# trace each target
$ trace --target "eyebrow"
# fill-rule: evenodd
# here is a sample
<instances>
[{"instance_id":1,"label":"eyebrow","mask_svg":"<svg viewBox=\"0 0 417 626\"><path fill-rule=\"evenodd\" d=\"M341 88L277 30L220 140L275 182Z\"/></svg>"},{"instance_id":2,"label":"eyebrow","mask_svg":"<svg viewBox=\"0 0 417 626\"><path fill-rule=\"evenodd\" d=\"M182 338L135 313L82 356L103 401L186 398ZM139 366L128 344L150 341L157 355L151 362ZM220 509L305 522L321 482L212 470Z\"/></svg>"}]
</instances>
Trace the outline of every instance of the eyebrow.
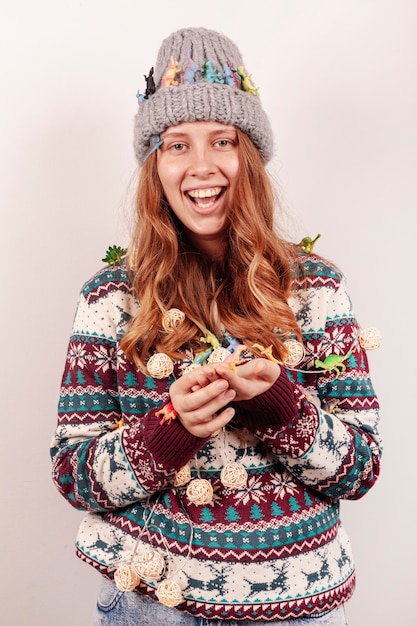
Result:
<instances>
[{"instance_id":1,"label":"eyebrow","mask_svg":"<svg viewBox=\"0 0 417 626\"><path fill-rule=\"evenodd\" d=\"M161 136L163 135L165 137L172 137L172 138L188 136L188 134L184 132L177 132L165 131Z\"/></svg>"},{"instance_id":2,"label":"eyebrow","mask_svg":"<svg viewBox=\"0 0 417 626\"><path fill-rule=\"evenodd\" d=\"M190 135L190 133L185 131L174 131L168 130L163 133L164 137L169 138L188 138ZM228 133L232 134L237 135L236 129L232 127L224 127L226 128L221 128L214 130L210 132L210 136L214 136L219 134Z\"/></svg>"}]
</instances>

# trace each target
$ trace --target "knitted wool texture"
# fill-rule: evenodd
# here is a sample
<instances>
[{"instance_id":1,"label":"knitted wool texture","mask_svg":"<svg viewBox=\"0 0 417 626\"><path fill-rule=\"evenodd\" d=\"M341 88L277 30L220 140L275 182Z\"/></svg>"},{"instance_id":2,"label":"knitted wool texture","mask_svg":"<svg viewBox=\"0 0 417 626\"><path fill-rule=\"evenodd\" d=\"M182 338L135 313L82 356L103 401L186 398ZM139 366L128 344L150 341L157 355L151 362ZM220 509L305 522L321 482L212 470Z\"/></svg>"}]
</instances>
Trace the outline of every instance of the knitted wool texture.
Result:
<instances>
[{"instance_id":1,"label":"knitted wool texture","mask_svg":"<svg viewBox=\"0 0 417 626\"><path fill-rule=\"evenodd\" d=\"M154 70L155 93L139 103L139 108L135 117L134 132L134 147L136 156L140 161L149 149L151 136L160 134L167 128L183 122L200 121L216 121L237 127L248 135L260 152L265 163L273 157L273 137L269 120L261 105L259 96L226 83L211 82L204 76L203 67L209 60L219 73L225 72L225 65L233 70L234 77L238 67L244 67L242 56L235 43L221 33L201 28L186 28L173 33L162 42ZM178 74L178 85L162 86L162 79L170 65L172 58L182 70ZM190 66L190 58L197 71L192 72L192 78L185 78L185 69Z\"/></svg>"},{"instance_id":2,"label":"knitted wool texture","mask_svg":"<svg viewBox=\"0 0 417 626\"><path fill-rule=\"evenodd\" d=\"M372 487L378 474L381 445L378 429L378 405L369 374L366 354L356 339L359 331L343 276L331 265L312 254L303 258L303 273L295 278L290 303L299 322L306 354L297 371L283 370L276 384L266 393L249 401L235 403L236 417L222 434L205 441L189 433L177 419L161 425L157 413L169 400L169 390L174 377L179 378L188 360L176 362L174 375L159 380L147 376L124 358L118 344L130 317L138 311L125 267L101 269L83 288L69 344L59 403L59 421L52 448L55 484L72 506L87 511L77 537L77 556L111 578L121 560L132 554L149 509L145 504L150 494L160 495L143 541L164 552L174 571L181 571L187 584L179 610L208 619L277 621L320 614L346 601L354 591L354 567L349 540L339 519L339 499L358 499ZM173 485L175 473L187 463L193 479L200 477L209 480L215 493L211 504L194 504L187 496L187 486ZM238 462L247 472L247 486L241 489L227 489L220 479L222 470L230 462ZM315 359L324 360L330 353L351 354L342 373L316 372ZM137 589L154 599L156 583L148 580Z\"/></svg>"}]
</instances>

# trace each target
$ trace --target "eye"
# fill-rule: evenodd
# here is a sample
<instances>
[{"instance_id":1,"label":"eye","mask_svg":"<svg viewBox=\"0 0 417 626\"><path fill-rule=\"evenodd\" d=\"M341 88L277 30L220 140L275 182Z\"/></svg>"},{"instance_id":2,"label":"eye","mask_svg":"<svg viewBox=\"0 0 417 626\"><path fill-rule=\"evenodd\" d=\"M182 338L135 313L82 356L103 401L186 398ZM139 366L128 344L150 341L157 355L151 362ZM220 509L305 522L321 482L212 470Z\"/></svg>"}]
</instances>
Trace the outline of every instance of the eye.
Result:
<instances>
[{"instance_id":1,"label":"eye","mask_svg":"<svg viewBox=\"0 0 417 626\"><path fill-rule=\"evenodd\" d=\"M161 150L165 152L175 153L179 153L185 151L187 147L187 145L185 142L174 140L169 141L168 139L164 139L162 146L161 145Z\"/></svg>"},{"instance_id":2,"label":"eye","mask_svg":"<svg viewBox=\"0 0 417 626\"><path fill-rule=\"evenodd\" d=\"M221 149L231 149L235 147L236 146L236 142L235 140L231 138L227 138L223 137L223 138L218 139L214 142L214 146Z\"/></svg>"}]
</instances>

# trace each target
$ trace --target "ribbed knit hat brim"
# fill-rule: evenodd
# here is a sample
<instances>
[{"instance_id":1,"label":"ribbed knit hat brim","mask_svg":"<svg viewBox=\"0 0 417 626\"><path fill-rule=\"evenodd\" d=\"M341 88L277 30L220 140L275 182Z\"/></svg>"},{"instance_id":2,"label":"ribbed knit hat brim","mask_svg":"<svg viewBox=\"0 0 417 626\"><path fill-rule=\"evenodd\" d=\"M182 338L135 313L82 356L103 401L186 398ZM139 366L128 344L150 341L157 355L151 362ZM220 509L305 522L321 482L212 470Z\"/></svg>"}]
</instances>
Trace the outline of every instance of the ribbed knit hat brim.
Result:
<instances>
[{"instance_id":1,"label":"ribbed knit hat brim","mask_svg":"<svg viewBox=\"0 0 417 626\"><path fill-rule=\"evenodd\" d=\"M273 151L273 137L269 120L261 105L259 96L230 84L213 82L205 77L202 70L208 61L221 74L227 65L236 74L237 68L243 68L243 62L239 50L233 42L222 34L202 28L188 28L173 33L163 41L159 51L154 73L155 92L140 102L134 125L134 146L136 157L141 160L149 149L151 136L160 134L167 128L183 122L202 121L215 121L236 126L248 135L260 152L265 163L271 159ZM163 78L173 59L180 70L177 84L163 86ZM198 68L192 75L192 82L184 83L191 61L194 68Z\"/></svg>"}]
</instances>

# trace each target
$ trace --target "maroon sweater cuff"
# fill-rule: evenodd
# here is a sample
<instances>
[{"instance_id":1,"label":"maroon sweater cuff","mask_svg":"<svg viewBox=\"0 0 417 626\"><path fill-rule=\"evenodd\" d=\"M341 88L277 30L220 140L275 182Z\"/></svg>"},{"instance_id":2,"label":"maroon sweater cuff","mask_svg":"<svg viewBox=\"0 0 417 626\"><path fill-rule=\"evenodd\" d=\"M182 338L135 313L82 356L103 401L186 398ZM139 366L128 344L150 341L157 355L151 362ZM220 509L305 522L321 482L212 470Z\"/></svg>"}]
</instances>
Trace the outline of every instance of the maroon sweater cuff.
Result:
<instances>
[{"instance_id":1,"label":"maroon sweater cuff","mask_svg":"<svg viewBox=\"0 0 417 626\"><path fill-rule=\"evenodd\" d=\"M160 418L153 413L147 415L146 427L144 431L144 438L149 451L156 462L163 465L169 471L176 471L186 464L203 446L209 438L201 438L193 435L185 429L178 418L168 423L160 424Z\"/></svg>"},{"instance_id":2,"label":"maroon sweater cuff","mask_svg":"<svg viewBox=\"0 0 417 626\"><path fill-rule=\"evenodd\" d=\"M274 426L281 428L287 425L297 417L297 405L294 392L293 383L289 380L285 370L281 369L281 373L273 385L265 392L249 400L241 401L233 403L238 416L245 426L252 432L261 429L265 427Z\"/></svg>"}]
</instances>

